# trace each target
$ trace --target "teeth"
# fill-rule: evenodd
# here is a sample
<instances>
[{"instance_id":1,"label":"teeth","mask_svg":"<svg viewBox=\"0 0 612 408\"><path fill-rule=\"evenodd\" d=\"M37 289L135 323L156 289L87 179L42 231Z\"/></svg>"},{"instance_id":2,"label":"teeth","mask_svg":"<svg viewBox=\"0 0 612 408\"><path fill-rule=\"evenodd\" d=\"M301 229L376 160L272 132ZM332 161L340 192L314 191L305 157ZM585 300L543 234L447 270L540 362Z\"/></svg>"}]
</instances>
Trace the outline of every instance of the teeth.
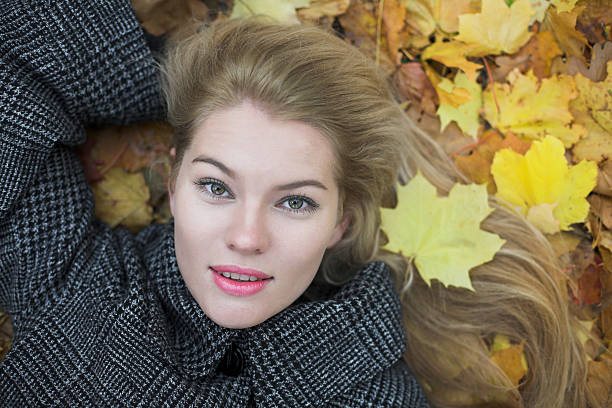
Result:
<instances>
[{"instance_id":1,"label":"teeth","mask_svg":"<svg viewBox=\"0 0 612 408\"><path fill-rule=\"evenodd\" d=\"M253 276L235 273L223 272L217 272L219 273L223 276L230 279L240 281L254 281L261 280Z\"/></svg>"}]
</instances>

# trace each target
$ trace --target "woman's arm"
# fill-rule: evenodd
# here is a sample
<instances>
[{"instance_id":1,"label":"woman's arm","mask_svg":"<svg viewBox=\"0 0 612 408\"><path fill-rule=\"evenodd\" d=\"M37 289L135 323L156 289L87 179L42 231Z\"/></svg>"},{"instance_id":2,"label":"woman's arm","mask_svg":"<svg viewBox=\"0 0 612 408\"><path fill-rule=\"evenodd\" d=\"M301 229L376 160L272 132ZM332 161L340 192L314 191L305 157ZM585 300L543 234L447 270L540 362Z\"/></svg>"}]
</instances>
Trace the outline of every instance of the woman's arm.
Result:
<instances>
[{"instance_id":1,"label":"woman's arm","mask_svg":"<svg viewBox=\"0 0 612 408\"><path fill-rule=\"evenodd\" d=\"M161 117L163 113L156 68L129 3L124 0L19 1L3 0L0 5L0 118L0 306L13 315L32 307L32 302L43 302L38 298L57 292L79 267L85 242L91 234L93 201L78 159L69 147L84 141L84 126L98 123L125 123Z\"/></svg>"}]
</instances>

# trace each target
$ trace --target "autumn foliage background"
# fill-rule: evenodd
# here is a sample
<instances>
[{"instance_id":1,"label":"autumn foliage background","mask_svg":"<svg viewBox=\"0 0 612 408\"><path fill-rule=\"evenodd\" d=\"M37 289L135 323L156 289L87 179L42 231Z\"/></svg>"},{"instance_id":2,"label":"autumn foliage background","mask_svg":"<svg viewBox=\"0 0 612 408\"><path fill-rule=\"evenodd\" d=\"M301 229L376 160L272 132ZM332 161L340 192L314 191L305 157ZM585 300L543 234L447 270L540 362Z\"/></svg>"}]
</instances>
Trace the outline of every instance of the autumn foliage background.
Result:
<instances>
[{"instance_id":1,"label":"autumn foliage background","mask_svg":"<svg viewBox=\"0 0 612 408\"><path fill-rule=\"evenodd\" d=\"M441 144L458 169L472 182L486 185L488 193L502 198L546 234L562 264L560 271L567 283L567 301L593 338L583 337L589 364L589 381L603 405L612 404L612 354L609 350L612 335L612 0L383 0L377 1L355 0L132 0L136 13L147 32L166 37L193 21L211 21L256 13L268 14L280 20L329 27L374 60L395 84L405 112ZM166 222L170 216L165 185L169 170L172 129L166 123L151 123L132 126L89 129L87 142L79 151L96 199L96 214L114 227L124 226L136 232L153 222ZM518 386L527 369L522 356L522 345L499 336L491 346L491 356ZM0 360L8 351L12 334L9 318L0 312Z\"/></svg>"}]
</instances>

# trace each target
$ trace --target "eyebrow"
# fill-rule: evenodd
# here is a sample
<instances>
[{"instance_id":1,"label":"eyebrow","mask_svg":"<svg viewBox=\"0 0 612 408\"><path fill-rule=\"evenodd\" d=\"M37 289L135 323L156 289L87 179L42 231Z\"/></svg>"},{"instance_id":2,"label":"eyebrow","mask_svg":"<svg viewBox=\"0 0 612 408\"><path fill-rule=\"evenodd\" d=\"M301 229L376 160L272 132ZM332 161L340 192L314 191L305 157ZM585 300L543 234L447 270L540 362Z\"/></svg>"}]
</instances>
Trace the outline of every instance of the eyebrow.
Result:
<instances>
[{"instance_id":1,"label":"eyebrow","mask_svg":"<svg viewBox=\"0 0 612 408\"><path fill-rule=\"evenodd\" d=\"M289 190L298 188L306 186L311 186L319 188L324 190L328 190L326 186L320 182L316 180L312 179L307 179L293 182L277 186L276 189L280 191ZM204 156L197 156L191 163L207 163L212 165L220 169L224 173L230 177L235 179L235 173L230 169L222 163L212 158Z\"/></svg>"}]
</instances>

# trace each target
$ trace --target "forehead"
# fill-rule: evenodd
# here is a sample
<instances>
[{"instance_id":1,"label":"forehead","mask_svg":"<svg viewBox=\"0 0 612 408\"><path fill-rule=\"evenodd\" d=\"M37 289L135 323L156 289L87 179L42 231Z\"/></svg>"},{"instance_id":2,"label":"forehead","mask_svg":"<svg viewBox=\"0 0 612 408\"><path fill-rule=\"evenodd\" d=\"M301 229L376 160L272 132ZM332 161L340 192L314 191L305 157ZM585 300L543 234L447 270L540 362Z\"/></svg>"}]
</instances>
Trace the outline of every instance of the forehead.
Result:
<instances>
[{"instance_id":1,"label":"forehead","mask_svg":"<svg viewBox=\"0 0 612 408\"><path fill-rule=\"evenodd\" d=\"M193 140L186 159L190 161L199 155L206 154L224 162L227 166L240 172L263 173L281 175L309 176L332 179L336 160L333 148L327 137L310 125L301 122L276 119L249 102L245 102L240 105L214 113L195 129Z\"/></svg>"}]
</instances>

